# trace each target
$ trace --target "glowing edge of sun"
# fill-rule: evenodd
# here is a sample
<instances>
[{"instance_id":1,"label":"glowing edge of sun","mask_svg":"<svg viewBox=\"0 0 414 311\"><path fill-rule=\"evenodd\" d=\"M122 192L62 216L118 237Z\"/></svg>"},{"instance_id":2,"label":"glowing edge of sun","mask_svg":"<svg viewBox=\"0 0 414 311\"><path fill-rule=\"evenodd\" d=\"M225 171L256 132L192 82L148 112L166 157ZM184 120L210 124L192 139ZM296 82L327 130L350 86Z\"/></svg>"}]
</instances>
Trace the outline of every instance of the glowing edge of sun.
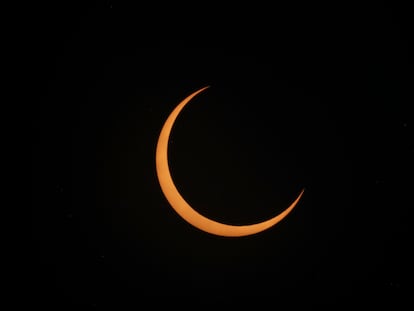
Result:
<instances>
[{"instance_id":1,"label":"glowing edge of sun","mask_svg":"<svg viewBox=\"0 0 414 311\"><path fill-rule=\"evenodd\" d=\"M177 189L172 179L168 163L168 147L169 137L174 123L177 117L186 104L194 97L209 87L209 85L194 92L184 99L172 112L167 119L161 131L158 141L156 151L156 167L158 179L163 193L173 209L185 220L190 224L199 229L208 233L220 236L231 237L238 237L256 234L265 230L275 225L287 216L297 204L302 196L305 189L303 189L291 205L278 215L265 221L259 223L247 225L230 225L221 223L210 219L202 215L196 211L186 202Z\"/></svg>"}]
</instances>

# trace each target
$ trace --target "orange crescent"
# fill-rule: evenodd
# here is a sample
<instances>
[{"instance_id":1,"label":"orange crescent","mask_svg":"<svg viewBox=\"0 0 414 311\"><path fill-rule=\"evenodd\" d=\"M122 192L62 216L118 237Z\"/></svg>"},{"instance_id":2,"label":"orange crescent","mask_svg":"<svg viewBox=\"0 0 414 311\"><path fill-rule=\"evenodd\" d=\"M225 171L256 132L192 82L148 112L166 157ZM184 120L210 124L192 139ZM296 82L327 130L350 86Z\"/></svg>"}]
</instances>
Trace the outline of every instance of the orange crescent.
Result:
<instances>
[{"instance_id":1,"label":"orange crescent","mask_svg":"<svg viewBox=\"0 0 414 311\"><path fill-rule=\"evenodd\" d=\"M156 169L159 182L163 193L172 207L182 218L195 227L201 230L214 235L229 237L239 237L256 234L265 230L275 225L287 216L298 203L303 194L303 189L298 196L288 208L276 216L265 221L259 223L247 225L230 225L221 223L210 219L202 215L196 211L186 202L177 189L172 179L168 163L168 144L171 131L175 121L180 112L191 99L209 87L209 85L194 92L184 99L171 113L167 119L161 131L156 148Z\"/></svg>"}]
</instances>

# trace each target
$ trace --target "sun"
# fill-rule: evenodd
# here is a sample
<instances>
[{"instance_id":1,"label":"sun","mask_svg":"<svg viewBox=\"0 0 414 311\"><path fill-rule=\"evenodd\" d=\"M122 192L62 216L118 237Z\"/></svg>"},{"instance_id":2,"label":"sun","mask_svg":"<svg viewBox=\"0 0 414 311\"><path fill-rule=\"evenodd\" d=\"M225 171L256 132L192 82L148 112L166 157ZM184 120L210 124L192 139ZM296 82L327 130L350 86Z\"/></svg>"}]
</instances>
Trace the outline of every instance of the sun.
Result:
<instances>
[{"instance_id":1,"label":"sun","mask_svg":"<svg viewBox=\"0 0 414 311\"><path fill-rule=\"evenodd\" d=\"M302 190L295 200L286 209L276 216L259 223L247 225L230 225L221 223L208 218L200 214L190 206L178 191L172 179L168 163L168 144L171 131L175 121L182 109L196 96L210 87L206 86L194 92L181 101L171 113L165 122L159 137L156 149L156 166L157 176L163 193L171 206L182 218L195 227L205 232L216 235L228 237L239 237L256 234L272 227L286 217L293 209L302 197L304 190Z\"/></svg>"}]
</instances>

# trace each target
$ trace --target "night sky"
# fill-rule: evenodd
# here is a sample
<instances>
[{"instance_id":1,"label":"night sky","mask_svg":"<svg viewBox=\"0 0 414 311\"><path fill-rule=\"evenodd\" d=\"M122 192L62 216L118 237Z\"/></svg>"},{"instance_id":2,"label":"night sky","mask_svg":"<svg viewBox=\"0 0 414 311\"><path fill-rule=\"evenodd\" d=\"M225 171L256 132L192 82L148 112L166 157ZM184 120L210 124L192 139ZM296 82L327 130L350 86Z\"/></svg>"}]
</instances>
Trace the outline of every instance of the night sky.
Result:
<instances>
[{"instance_id":1,"label":"night sky","mask_svg":"<svg viewBox=\"0 0 414 311\"><path fill-rule=\"evenodd\" d=\"M72 2L37 5L29 31L32 36L29 79L34 81L32 107L32 237L31 268L23 299L29 306L76 310L82 306L98 309L109 306L141 307L146 303L180 305L242 306L248 303L313 307L326 304L337 307L379 306L386 305L397 311L408 305L413 282L408 273L413 242L409 235L409 208L414 206L412 199L413 119L408 104L413 102L408 80L408 12L395 4L378 2L369 5L296 3L289 6L244 6L229 8L204 5L183 8L159 6L151 9L113 1L94 1L89 4ZM158 184L155 167L155 149L159 133L168 115L180 101L193 92L207 85L211 87L191 101L179 116L171 134L169 157L172 176L183 197L200 213L212 219L229 224L247 224L261 221L282 212L305 187L305 194L293 211L279 224L259 234L240 238L214 236L196 229L179 217L167 202Z\"/></svg>"}]
</instances>

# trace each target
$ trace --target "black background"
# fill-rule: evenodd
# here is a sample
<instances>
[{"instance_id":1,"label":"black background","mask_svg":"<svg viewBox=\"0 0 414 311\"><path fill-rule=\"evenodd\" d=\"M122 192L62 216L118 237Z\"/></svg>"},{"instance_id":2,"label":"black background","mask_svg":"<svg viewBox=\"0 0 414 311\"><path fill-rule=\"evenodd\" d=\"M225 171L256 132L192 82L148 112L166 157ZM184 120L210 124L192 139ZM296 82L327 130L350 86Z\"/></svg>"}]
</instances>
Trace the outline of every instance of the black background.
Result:
<instances>
[{"instance_id":1,"label":"black background","mask_svg":"<svg viewBox=\"0 0 414 311\"><path fill-rule=\"evenodd\" d=\"M207 3L185 7L158 3L152 8L129 3L97 1L88 3L36 4L33 13L33 23L29 26L31 67L28 78L33 80L35 101L32 126L32 229L33 253L26 300L31 306L76 309L83 305L93 308L129 306L139 307L146 303L176 302L183 307L192 303L237 306L249 302L314 306L326 304L338 306L389 305L398 310L407 304L411 284L408 275L410 244L408 221L410 168L413 152L408 87L408 13L395 3L294 3L290 5L219 7ZM169 152L172 175L181 193L196 210L213 219L232 224L254 223L280 213L305 188L305 195L293 212L277 226L257 235L236 239L213 236L200 231L185 222L170 208L159 187L155 170L155 146L163 123L174 107L189 94L207 84L211 87L192 100L179 116L172 132Z\"/></svg>"}]
</instances>

